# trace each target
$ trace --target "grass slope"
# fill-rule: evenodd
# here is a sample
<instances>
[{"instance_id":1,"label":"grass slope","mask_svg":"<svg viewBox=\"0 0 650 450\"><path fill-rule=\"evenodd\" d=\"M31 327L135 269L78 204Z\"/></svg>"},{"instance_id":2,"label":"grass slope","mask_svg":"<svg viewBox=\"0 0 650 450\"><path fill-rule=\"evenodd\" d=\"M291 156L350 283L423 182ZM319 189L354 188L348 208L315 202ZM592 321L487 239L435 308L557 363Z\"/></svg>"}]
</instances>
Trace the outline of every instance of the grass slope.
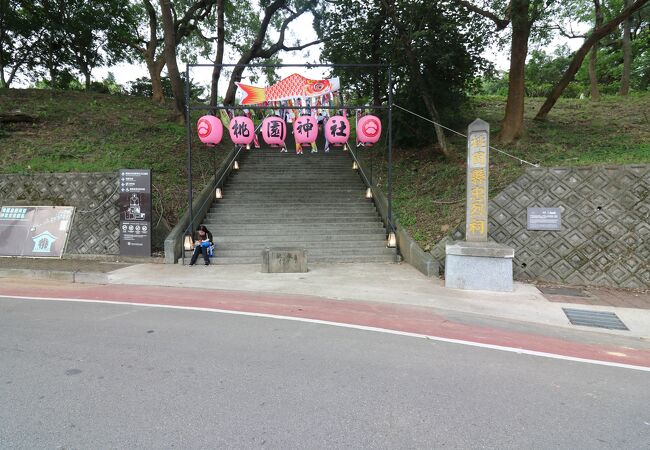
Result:
<instances>
[{"instance_id":1,"label":"grass slope","mask_svg":"<svg viewBox=\"0 0 650 450\"><path fill-rule=\"evenodd\" d=\"M644 163L650 163L650 93L632 95L626 98L604 97L599 103L584 99L561 99L543 123L531 120L545 99L539 98L527 98L525 108L525 136L514 145L500 146L495 140L505 106L505 99L501 97L482 97L472 99L466 120L468 124L477 116L491 123L492 145L517 157L546 167ZM426 251L464 220L466 142L463 138L448 134L459 158L457 162L444 161L432 148L396 149L394 153L393 197L396 216ZM505 155L491 150L490 173L490 195L493 196L518 177L527 166ZM386 185L386 166L382 148L361 151L368 163L372 153L374 178L379 185ZM422 120L422 126L431 126ZM466 129L459 129L458 132L466 133ZM406 114L397 110L394 114Z\"/></svg>"},{"instance_id":2,"label":"grass slope","mask_svg":"<svg viewBox=\"0 0 650 450\"><path fill-rule=\"evenodd\" d=\"M9 173L53 172L114 172L121 168L152 168L154 222L160 218L167 227L176 223L179 215L185 208L187 196L187 153L186 128L173 120L170 106L155 106L149 99L124 96L113 96L89 92L60 91L29 89L0 89L0 114L18 111L38 118L35 123L19 123L6 125L0 129L0 172ZM213 172L215 165L225 153L222 149L208 150L194 137L194 191L200 191Z\"/></svg>"}]
</instances>

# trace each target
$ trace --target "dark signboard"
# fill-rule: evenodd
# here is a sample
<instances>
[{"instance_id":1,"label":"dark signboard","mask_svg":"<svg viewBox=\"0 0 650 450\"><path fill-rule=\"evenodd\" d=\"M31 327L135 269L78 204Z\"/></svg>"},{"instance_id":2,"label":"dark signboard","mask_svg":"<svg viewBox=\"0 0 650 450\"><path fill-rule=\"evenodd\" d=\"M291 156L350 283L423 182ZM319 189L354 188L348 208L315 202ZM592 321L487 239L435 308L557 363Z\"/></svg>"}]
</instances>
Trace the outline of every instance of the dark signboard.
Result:
<instances>
[{"instance_id":1,"label":"dark signboard","mask_svg":"<svg viewBox=\"0 0 650 450\"><path fill-rule=\"evenodd\" d=\"M120 235L120 254L132 256L151 256L151 173L149 169L120 169L119 175Z\"/></svg>"},{"instance_id":2,"label":"dark signboard","mask_svg":"<svg viewBox=\"0 0 650 450\"><path fill-rule=\"evenodd\" d=\"M48 206L1 206L0 211L0 256L54 257L59 259L64 252L74 212L74 207Z\"/></svg>"},{"instance_id":3,"label":"dark signboard","mask_svg":"<svg viewBox=\"0 0 650 450\"><path fill-rule=\"evenodd\" d=\"M527 230L536 230L557 231L561 230L561 208L545 208L527 207Z\"/></svg>"}]
</instances>

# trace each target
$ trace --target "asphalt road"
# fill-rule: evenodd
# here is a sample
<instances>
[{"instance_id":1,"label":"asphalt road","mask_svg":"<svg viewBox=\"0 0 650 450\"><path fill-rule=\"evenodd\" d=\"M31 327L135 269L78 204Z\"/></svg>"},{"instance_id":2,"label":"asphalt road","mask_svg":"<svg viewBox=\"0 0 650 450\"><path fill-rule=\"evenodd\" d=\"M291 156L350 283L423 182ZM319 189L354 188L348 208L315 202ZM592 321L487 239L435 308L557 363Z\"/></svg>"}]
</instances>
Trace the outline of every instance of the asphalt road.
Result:
<instances>
[{"instance_id":1,"label":"asphalt road","mask_svg":"<svg viewBox=\"0 0 650 450\"><path fill-rule=\"evenodd\" d=\"M0 304L0 448L365 448L585 448L650 449L650 373L551 359L367 331L275 319L125 305L1 299Z\"/></svg>"}]
</instances>

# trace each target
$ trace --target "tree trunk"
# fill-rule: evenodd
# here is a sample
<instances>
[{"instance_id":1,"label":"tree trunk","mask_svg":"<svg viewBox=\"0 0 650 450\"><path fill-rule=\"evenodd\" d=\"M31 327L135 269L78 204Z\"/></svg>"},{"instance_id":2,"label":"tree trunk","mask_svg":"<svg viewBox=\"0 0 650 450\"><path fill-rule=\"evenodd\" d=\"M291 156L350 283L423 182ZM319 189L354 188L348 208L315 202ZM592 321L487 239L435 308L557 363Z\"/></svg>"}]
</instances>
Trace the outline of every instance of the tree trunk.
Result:
<instances>
[{"instance_id":1,"label":"tree trunk","mask_svg":"<svg viewBox=\"0 0 650 450\"><path fill-rule=\"evenodd\" d=\"M224 0L217 0L217 51L214 63L215 65L213 69L211 85L210 106L213 107L217 105L218 101L218 85L222 69L219 65L223 63L225 36L225 29L224 18L225 14L224 9ZM212 114L217 114L214 110Z\"/></svg>"},{"instance_id":2,"label":"tree trunk","mask_svg":"<svg viewBox=\"0 0 650 450\"><path fill-rule=\"evenodd\" d=\"M622 47L624 56L623 69L620 88L619 95L624 96L628 95L631 71L632 54L631 43L631 22L630 17L627 17L623 24L623 32ZM625 0L625 7L629 6L632 0Z\"/></svg>"},{"instance_id":3,"label":"tree trunk","mask_svg":"<svg viewBox=\"0 0 650 450\"><path fill-rule=\"evenodd\" d=\"M531 23L529 19L529 0L513 0L511 4L512 16L512 36L508 94L505 115L501 123L501 129L497 138L499 142L506 144L514 142L522 136L524 128L525 71L525 67Z\"/></svg>"},{"instance_id":4,"label":"tree trunk","mask_svg":"<svg viewBox=\"0 0 650 450\"><path fill-rule=\"evenodd\" d=\"M597 66L598 42L596 42L591 51L588 69L590 82L590 95L592 101L600 101L600 96L598 87ZM600 2L599 0L594 0L595 22L594 30L603 25L602 24L604 19Z\"/></svg>"},{"instance_id":5,"label":"tree trunk","mask_svg":"<svg viewBox=\"0 0 650 450\"><path fill-rule=\"evenodd\" d=\"M592 101L600 101L600 95L598 87L597 70L596 66L597 64L597 58L598 46L597 44L591 49L588 69L590 82L590 97Z\"/></svg>"},{"instance_id":6,"label":"tree trunk","mask_svg":"<svg viewBox=\"0 0 650 450\"><path fill-rule=\"evenodd\" d=\"M162 85L161 74L162 70L165 66L165 62L163 57L156 61L152 60L145 55L145 59L150 78L152 85L152 101L157 104L161 104L164 103L164 93Z\"/></svg>"},{"instance_id":7,"label":"tree trunk","mask_svg":"<svg viewBox=\"0 0 650 450\"><path fill-rule=\"evenodd\" d=\"M175 111L179 117L179 121L185 122L185 102L183 85L178 68L176 57L176 40L174 22L172 13L170 0L160 0L161 13L163 21L164 39L164 50L165 58L174 98L174 107Z\"/></svg>"},{"instance_id":8,"label":"tree trunk","mask_svg":"<svg viewBox=\"0 0 650 450\"><path fill-rule=\"evenodd\" d=\"M84 71L83 74L84 74L85 82L85 89L86 91L90 90L91 84L91 73L87 71Z\"/></svg>"},{"instance_id":9,"label":"tree trunk","mask_svg":"<svg viewBox=\"0 0 650 450\"><path fill-rule=\"evenodd\" d=\"M545 120L548 114L555 104L568 84L570 83L582 64L586 55L594 44L617 28L623 21L650 1L650 0L638 0L627 7L618 15L594 31L585 41L575 54L569 66L561 79L553 89L540 109L535 117L535 120Z\"/></svg>"}]
</instances>

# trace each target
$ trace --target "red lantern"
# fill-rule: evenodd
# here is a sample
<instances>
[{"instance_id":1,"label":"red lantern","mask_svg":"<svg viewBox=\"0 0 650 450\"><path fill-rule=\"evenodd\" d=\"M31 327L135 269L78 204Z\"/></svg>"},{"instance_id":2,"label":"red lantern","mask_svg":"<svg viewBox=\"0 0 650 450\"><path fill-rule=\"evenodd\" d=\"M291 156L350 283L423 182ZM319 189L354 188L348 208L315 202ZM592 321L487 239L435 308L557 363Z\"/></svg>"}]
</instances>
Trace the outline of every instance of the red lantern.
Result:
<instances>
[{"instance_id":1,"label":"red lantern","mask_svg":"<svg viewBox=\"0 0 650 450\"><path fill-rule=\"evenodd\" d=\"M368 147L378 142L381 136L381 122L379 118L373 115L366 115L360 118L356 126L357 137L357 141L361 144Z\"/></svg>"},{"instance_id":2,"label":"red lantern","mask_svg":"<svg viewBox=\"0 0 650 450\"><path fill-rule=\"evenodd\" d=\"M235 116L230 122L229 134L233 143L237 145L244 145L248 146L254 139L255 135L255 130L253 122L251 119L245 116Z\"/></svg>"},{"instance_id":3,"label":"red lantern","mask_svg":"<svg viewBox=\"0 0 650 450\"><path fill-rule=\"evenodd\" d=\"M317 120L314 116L308 115L304 115L297 118L293 123L293 131L296 142L301 145L309 145L316 141L318 133L318 125Z\"/></svg>"},{"instance_id":4,"label":"red lantern","mask_svg":"<svg viewBox=\"0 0 650 450\"><path fill-rule=\"evenodd\" d=\"M200 141L209 146L213 146L217 145L221 142L223 135L223 126L221 121L217 117L210 115L204 115L197 122L197 130Z\"/></svg>"},{"instance_id":5,"label":"red lantern","mask_svg":"<svg viewBox=\"0 0 650 450\"><path fill-rule=\"evenodd\" d=\"M348 120L346 117L337 115L330 118L327 122L325 128L325 135L328 142L334 146L342 146L348 141L350 133L350 125Z\"/></svg>"},{"instance_id":6,"label":"red lantern","mask_svg":"<svg viewBox=\"0 0 650 450\"><path fill-rule=\"evenodd\" d=\"M273 115L265 118L262 123L262 136L266 144L275 147L284 147L284 143L287 131L285 121L277 115Z\"/></svg>"}]
</instances>

